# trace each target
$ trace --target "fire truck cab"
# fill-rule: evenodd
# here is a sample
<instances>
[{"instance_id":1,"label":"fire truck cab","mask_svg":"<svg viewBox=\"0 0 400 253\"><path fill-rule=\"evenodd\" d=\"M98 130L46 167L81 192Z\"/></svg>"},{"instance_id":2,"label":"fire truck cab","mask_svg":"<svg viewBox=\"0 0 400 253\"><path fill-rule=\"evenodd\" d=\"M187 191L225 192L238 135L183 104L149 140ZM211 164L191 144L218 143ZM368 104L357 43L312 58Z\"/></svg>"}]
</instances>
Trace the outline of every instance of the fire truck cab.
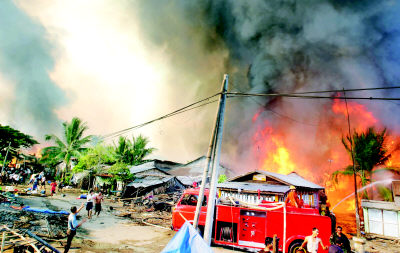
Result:
<instances>
[{"instance_id":1,"label":"fire truck cab","mask_svg":"<svg viewBox=\"0 0 400 253\"><path fill-rule=\"evenodd\" d=\"M285 252L294 253L299 248L305 237L312 234L312 229L315 227L319 229L319 235L324 245L329 245L329 238L331 234L331 220L329 217L320 215L317 209L309 208L299 208L287 207L285 212L283 207L279 209L279 203L275 202L264 202L256 206L246 206L232 201L218 200L215 209L212 240L214 244L240 248L252 251L256 251L265 247L264 243L267 236L272 238L275 234L279 239L279 250L282 251L285 246ZM172 217L172 228L177 231L183 225L186 220L193 223L199 191L199 187L195 189L187 189L183 194L173 210ZM199 218L199 228L202 233L206 218L208 194L210 193L206 189L205 196ZM319 247L319 252L328 252ZM285 215L286 217L286 230L285 227Z\"/></svg>"}]
</instances>

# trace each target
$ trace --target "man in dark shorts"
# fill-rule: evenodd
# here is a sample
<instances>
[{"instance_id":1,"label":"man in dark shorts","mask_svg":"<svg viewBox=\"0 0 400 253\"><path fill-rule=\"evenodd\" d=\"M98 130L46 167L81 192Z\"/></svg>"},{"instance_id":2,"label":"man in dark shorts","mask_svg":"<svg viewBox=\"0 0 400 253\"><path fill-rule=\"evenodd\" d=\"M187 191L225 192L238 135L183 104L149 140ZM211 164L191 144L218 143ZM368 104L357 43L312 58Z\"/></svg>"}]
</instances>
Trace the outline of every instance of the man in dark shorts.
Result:
<instances>
[{"instance_id":1,"label":"man in dark shorts","mask_svg":"<svg viewBox=\"0 0 400 253\"><path fill-rule=\"evenodd\" d=\"M94 191L92 190L90 190L89 194L87 196L87 200L86 209L88 212L88 219L91 219L92 215L93 203L95 195L94 197Z\"/></svg>"},{"instance_id":2,"label":"man in dark shorts","mask_svg":"<svg viewBox=\"0 0 400 253\"><path fill-rule=\"evenodd\" d=\"M96 212L98 217L100 213L102 208L101 205L102 200L103 202L103 196L101 190L95 198L94 197L95 203L95 213L94 213L96 216Z\"/></svg>"}]
</instances>

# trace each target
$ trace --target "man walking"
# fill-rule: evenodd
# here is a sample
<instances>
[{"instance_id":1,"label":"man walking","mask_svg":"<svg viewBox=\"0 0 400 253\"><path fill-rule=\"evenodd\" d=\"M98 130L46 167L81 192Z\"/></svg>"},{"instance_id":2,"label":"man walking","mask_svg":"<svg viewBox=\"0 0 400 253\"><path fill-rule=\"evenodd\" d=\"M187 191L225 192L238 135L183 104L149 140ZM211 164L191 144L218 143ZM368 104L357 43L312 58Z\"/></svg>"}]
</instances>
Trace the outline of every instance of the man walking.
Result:
<instances>
[{"instance_id":1,"label":"man walking","mask_svg":"<svg viewBox=\"0 0 400 253\"><path fill-rule=\"evenodd\" d=\"M81 223L78 223L76 217L76 216L81 210L84 206L84 203L83 202L79 209L76 208L76 206L71 207L71 212L68 218L68 222L67 239L67 244L66 244L64 253L66 253L69 251L73 237L76 235L76 229L81 226L85 221L86 223L86 219L83 219Z\"/></svg>"},{"instance_id":2,"label":"man walking","mask_svg":"<svg viewBox=\"0 0 400 253\"><path fill-rule=\"evenodd\" d=\"M101 203L103 200L103 196L101 190L94 199L95 201L95 214L94 212L95 216L97 212L97 217L98 217L100 213L102 208Z\"/></svg>"},{"instance_id":3,"label":"man walking","mask_svg":"<svg viewBox=\"0 0 400 253\"><path fill-rule=\"evenodd\" d=\"M91 219L92 215L93 203L94 198L93 200L94 196L95 198L93 190L90 190L89 194L87 196L87 200L86 209L88 212L88 219Z\"/></svg>"},{"instance_id":4,"label":"man walking","mask_svg":"<svg viewBox=\"0 0 400 253\"><path fill-rule=\"evenodd\" d=\"M307 244L307 252L312 253L317 253L320 244L325 251L328 247L324 246L321 239L318 237L319 231L318 229L314 227L312 231L312 235L308 236L306 236L304 241L299 249L301 249L300 250L304 248L305 244Z\"/></svg>"}]
</instances>

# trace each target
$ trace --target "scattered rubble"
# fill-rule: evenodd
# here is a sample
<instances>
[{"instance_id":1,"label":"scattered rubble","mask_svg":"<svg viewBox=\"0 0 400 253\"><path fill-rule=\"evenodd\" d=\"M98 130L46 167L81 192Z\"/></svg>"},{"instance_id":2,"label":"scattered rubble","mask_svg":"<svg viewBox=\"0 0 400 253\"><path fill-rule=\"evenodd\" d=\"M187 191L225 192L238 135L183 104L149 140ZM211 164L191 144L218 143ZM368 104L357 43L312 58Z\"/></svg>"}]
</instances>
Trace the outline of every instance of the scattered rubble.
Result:
<instances>
[{"instance_id":1,"label":"scattered rubble","mask_svg":"<svg viewBox=\"0 0 400 253\"><path fill-rule=\"evenodd\" d=\"M122 203L122 207L115 207L115 215L122 217L129 217L135 223L143 225L153 225L161 227L166 229L170 229L172 216L171 212L173 207L180 196L179 192L168 194L161 194L153 196L147 197L143 197L124 199L120 199L119 202Z\"/></svg>"}]
</instances>

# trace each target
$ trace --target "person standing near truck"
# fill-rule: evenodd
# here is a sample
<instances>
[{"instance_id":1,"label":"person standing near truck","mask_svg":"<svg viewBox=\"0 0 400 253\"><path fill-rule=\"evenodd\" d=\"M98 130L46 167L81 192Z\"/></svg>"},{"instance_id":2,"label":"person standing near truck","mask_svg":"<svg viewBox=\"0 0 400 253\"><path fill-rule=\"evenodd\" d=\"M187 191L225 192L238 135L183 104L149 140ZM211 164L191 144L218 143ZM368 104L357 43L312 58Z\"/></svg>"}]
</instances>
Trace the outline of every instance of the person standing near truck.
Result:
<instances>
[{"instance_id":1,"label":"person standing near truck","mask_svg":"<svg viewBox=\"0 0 400 253\"><path fill-rule=\"evenodd\" d=\"M342 228L343 227L339 226L336 228L336 232L332 234L330 238L330 242L332 245L336 245L340 247L343 251L345 253L350 253L351 251L350 243L346 235L342 233Z\"/></svg>"},{"instance_id":2,"label":"person standing near truck","mask_svg":"<svg viewBox=\"0 0 400 253\"><path fill-rule=\"evenodd\" d=\"M273 238L269 237L266 237L265 242L265 248L257 252L260 253L274 253L273 250Z\"/></svg>"},{"instance_id":3,"label":"person standing near truck","mask_svg":"<svg viewBox=\"0 0 400 253\"><path fill-rule=\"evenodd\" d=\"M325 250L329 247L324 246L321 239L318 237L319 231L315 226L312 231L312 235L308 236L305 237L305 239L299 249L302 250L307 243L307 252L312 253L316 253L318 252L319 244Z\"/></svg>"},{"instance_id":4,"label":"person standing near truck","mask_svg":"<svg viewBox=\"0 0 400 253\"><path fill-rule=\"evenodd\" d=\"M299 208L302 206L298 196L296 192L296 190L295 186L291 185L290 188L290 190L286 197L285 202L286 206L294 207Z\"/></svg>"}]
</instances>

